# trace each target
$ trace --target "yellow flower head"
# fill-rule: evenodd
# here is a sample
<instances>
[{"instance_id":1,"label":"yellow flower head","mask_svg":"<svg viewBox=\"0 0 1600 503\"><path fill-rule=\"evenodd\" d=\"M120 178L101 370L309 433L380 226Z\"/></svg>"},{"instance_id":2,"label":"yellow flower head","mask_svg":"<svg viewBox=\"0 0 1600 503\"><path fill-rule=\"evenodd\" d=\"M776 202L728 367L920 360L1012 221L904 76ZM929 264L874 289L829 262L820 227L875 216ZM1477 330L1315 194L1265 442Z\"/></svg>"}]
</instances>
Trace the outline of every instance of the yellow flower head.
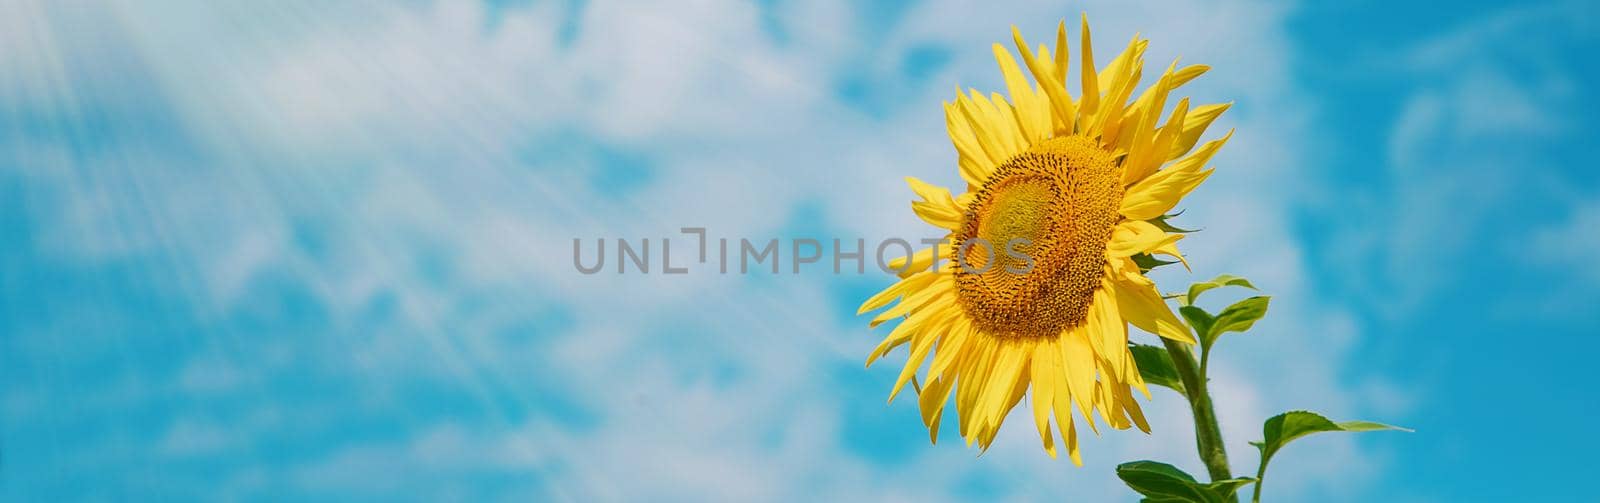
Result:
<instances>
[{"instance_id":1,"label":"yellow flower head","mask_svg":"<svg viewBox=\"0 0 1600 503\"><path fill-rule=\"evenodd\" d=\"M908 181L920 199L911 205L922 219L949 232L945 242L892 265L903 270L900 280L861 305L862 314L894 303L870 324L904 318L869 356L868 364L907 343L911 353L890 396L891 401L931 357L919 394L922 416L935 442L945 404L953 393L963 438L987 450L1006 416L1027 394L1045 451L1057 455L1050 424L1053 417L1073 462L1081 465L1072 410L1097 432L1095 415L1115 429L1149 428L1131 389L1150 397L1127 346L1129 324L1164 338L1194 343L1134 258L1164 255L1183 260L1175 244L1183 235L1170 234L1155 222L1212 173L1204 167L1228 136L1194 148L1204 131L1229 105L1191 106L1184 97L1163 117L1169 92L1206 72L1206 66L1170 67L1135 99L1147 41L1137 37L1102 70L1094 66L1087 19L1082 26L1079 75L1070 75L1065 23L1060 24L1054 49L1042 45L1033 53L1014 27L1013 35L1023 66L999 43L993 48L1010 97L971 90L945 105L947 127L968 189L960 196L910 177ZM1075 101L1065 87L1070 78L1081 81L1082 95Z\"/></svg>"}]
</instances>

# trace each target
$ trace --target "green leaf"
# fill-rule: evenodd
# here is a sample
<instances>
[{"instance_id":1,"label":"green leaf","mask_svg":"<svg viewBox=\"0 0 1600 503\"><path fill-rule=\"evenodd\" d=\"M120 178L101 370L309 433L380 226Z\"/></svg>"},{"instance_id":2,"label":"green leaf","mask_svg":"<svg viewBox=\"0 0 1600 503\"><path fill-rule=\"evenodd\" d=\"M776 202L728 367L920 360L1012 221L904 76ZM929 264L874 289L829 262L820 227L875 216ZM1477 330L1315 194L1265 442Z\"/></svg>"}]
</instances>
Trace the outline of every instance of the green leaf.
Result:
<instances>
[{"instance_id":1,"label":"green leaf","mask_svg":"<svg viewBox=\"0 0 1600 503\"><path fill-rule=\"evenodd\" d=\"M1258 443L1252 442L1261 452L1261 466L1258 473L1264 473L1266 465L1275 454L1290 441L1319 432L1340 431L1355 432L1384 430L1413 431L1405 428L1367 421L1334 422L1317 413L1306 411L1291 411L1272 417L1265 421L1263 428L1264 441Z\"/></svg>"},{"instance_id":2,"label":"green leaf","mask_svg":"<svg viewBox=\"0 0 1600 503\"><path fill-rule=\"evenodd\" d=\"M1145 497L1142 501L1156 503L1222 503L1232 501L1239 488L1255 480L1248 478L1239 478L1207 483L1198 482L1194 477L1169 464L1145 460L1121 464L1117 468L1117 475L1130 487Z\"/></svg>"},{"instance_id":3,"label":"green leaf","mask_svg":"<svg viewBox=\"0 0 1600 503\"><path fill-rule=\"evenodd\" d=\"M1178 261L1168 261L1155 258L1153 255L1142 253L1131 256L1132 259L1140 269L1141 273L1146 273L1158 267L1178 263Z\"/></svg>"},{"instance_id":4,"label":"green leaf","mask_svg":"<svg viewBox=\"0 0 1600 503\"><path fill-rule=\"evenodd\" d=\"M1151 499L1162 502L1173 501L1204 503L1213 501L1199 482L1190 475L1171 465L1153 461L1135 461L1119 465L1116 470L1117 474L1130 488Z\"/></svg>"},{"instance_id":5,"label":"green leaf","mask_svg":"<svg viewBox=\"0 0 1600 503\"><path fill-rule=\"evenodd\" d=\"M1352 420L1337 423L1342 431L1351 432L1380 431L1389 430L1409 432L1415 431L1407 428L1368 421Z\"/></svg>"},{"instance_id":6,"label":"green leaf","mask_svg":"<svg viewBox=\"0 0 1600 503\"><path fill-rule=\"evenodd\" d=\"M1262 318L1266 314L1270 300L1270 296L1257 296L1244 299L1231 305L1216 316L1205 332L1201 332L1202 343L1209 347L1221 334L1229 332L1243 332L1249 330L1255 322Z\"/></svg>"},{"instance_id":7,"label":"green leaf","mask_svg":"<svg viewBox=\"0 0 1600 503\"><path fill-rule=\"evenodd\" d=\"M1189 323L1191 327L1205 345L1209 347L1211 340L1207 337L1215 323L1215 319L1209 313L1198 307L1190 305L1184 305L1179 307L1179 312Z\"/></svg>"},{"instance_id":8,"label":"green leaf","mask_svg":"<svg viewBox=\"0 0 1600 503\"><path fill-rule=\"evenodd\" d=\"M1171 358L1164 348L1149 345L1137 344L1131 344L1129 349L1132 353L1141 376L1147 383L1167 387L1176 391L1181 394L1186 394L1184 387Z\"/></svg>"},{"instance_id":9,"label":"green leaf","mask_svg":"<svg viewBox=\"0 0 1600 503\"><path fill-rule=\"evenodd\" d=\"M1191 285L1185 298L1181 302L1186 305L1193 305L1196 301L1200 294L1208 290L1226 286L1239 286L1249 288L1253 290L1257 288L1245 278L1228 274L1222 274L1209 281L1195 283Z\"/></svg>"},{"instance_id":10,"label":"green leaf","mask_svg":"<svg viewBox=\"0 0 1600 503\"><path fill-rule=\"evenodd\" d=\"M1184 229L1176 227L1167 222L1167 220L1181 215L1183 211L1173 214L1165 215L1149 220L1149 222L1158 228L1166 232L1185 233L1189 233L1198 232L1198 229Z\"/></svg>"},{"instance_id":11,"label":"green leaf","mask_svg":"<svg viewBox=\"0 0 1600 503\"><path fill-rule=\"evenodd\" d=\"M1256 479L1248 477L1236 478L1213 482L1206 484L1207 489L1218 496L1224 501L1233 502L1237 493L1243 486L1256 482Z\"/></svg>"},{"instance_id":12,"label":"green leaf","mask_svg":"<svg viewBox=\"0 0 1600 503\"><path fill-rule=\"evenodd\" d=\"M1261 451L1260 462L1258 467L1255 494L1259 498L1268 465L1273 456L1290 441L1315 433L1331 431L1345 431L1352 432L1386 430L1413 431L1405 428L1367 421L1358 421L1334 422L1317 413L1306 411L1289 411L1265 420L1263 427L1263 442L1249 442Z\"/></svg>"}]
</instances>

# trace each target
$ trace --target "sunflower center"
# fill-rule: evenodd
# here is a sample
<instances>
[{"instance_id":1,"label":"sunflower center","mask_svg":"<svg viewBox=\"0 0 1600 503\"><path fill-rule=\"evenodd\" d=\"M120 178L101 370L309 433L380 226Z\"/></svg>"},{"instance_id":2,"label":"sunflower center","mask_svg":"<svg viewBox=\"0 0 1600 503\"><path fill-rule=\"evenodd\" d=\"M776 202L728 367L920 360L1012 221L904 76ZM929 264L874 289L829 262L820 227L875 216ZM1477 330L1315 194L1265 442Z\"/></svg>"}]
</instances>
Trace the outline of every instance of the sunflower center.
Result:
<instances>
[{"instance_id":1,"label":"sunflower center","mask_svg":"<svg viewBox=\"0 0 1600 503\"><path fill-rule=\"evenodd\" d=\"M1122 197L1121 174L1114 155L1099 148L1096 141L1080 135L1046 140L1009 160L981 187L956 237L964 246L957 252L962 266L955 271L960 305L981 330L1002 337L1033 338L1053 337L1084 322L1105 266L1105 248L1119 216L1117 211Z\"/></svg>"}]
</instances>

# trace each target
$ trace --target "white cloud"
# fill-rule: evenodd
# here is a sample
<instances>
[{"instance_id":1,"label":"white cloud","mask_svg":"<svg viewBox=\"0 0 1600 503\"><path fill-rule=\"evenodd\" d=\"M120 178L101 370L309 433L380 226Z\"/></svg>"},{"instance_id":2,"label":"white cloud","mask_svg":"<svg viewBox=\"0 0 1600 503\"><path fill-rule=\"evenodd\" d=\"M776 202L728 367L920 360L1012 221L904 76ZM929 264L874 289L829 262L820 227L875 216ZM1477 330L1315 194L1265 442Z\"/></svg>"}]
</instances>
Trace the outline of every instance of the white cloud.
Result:
<instances>
[{"instance_id":1,"label":"white cloud","mask_svg":"<svg viewBox=\"0 0 1600 503\"><path fill-rule=\"evenodd\" d=\"M1523 258L1522 264L1548 275L1539 290L1514 301L1506 301L1495 314L1510 319L1522 319L1530 315L1556 319L1577 319L1600 323L1600 316L1593 311L1593 299L1600 294L1600 267L1592 258L1600 249L1600 197L1572 202L1566 215L1555 217L1553 221L1537 226L1526 233L1514 244L1507 243L1508 252Z\"/></svg>"},{"instance_id":2,"label":"white cloud","mask_svg":"<svg viewBox=\"0 0 1600 503\"><path fill-rule=\"evenodd\" d=\"M182 419L168 430L161 449L166 454L178 456L189 456L215 453L229 446L236 438L229 430L217 424L191 419Z\"/></svg>"},{"instance_id":3,"label":"white cloud","mask_svg":"<svg viewBox=\"0 0 1600 503\"><path fill-rule=\"evenodd\" d=\"M1549 265L1580 274L1593 281L1600 282L1600 269L1591 258L1600 253L1600 199L1577 204L1565 221L1536 231L1530 245L1539 259L1548 261Z\"/></svg>"},{"instance_id":4,"label":"white cloud","mask_svg":"<svg viewBox=\"0 0 1600 503\"><path fill-rule=\"evenodd\" d=\"M1349 253L1354 268L1369 268L1369 259L1385 269L1382 283L1362 286L1387 300L1376 308L1391 318L1404 315L1433 294L1457 286L1459 262L1480 255L1482 241L1510 244L1526 237L1522 235L1490 235L1490 222L1509 207L1538 194L1571 200L1567 194L1548 194L1550 186L1562 186L1561 169L1542 147L1559 138L1571 138L1583 118L1570 114L1576 101L1572 70L1553 57L1553 48L1585 35L1584 5L1568 2L1513 8L1429 38L1373 66L1404 74L1413 86L1389 129L1386 184L1395 188L1390 195L1361 190L1330 202L1385 228L1376 239L1371 225L1351 229L1336 241L1363 251Z\"/></svg>"}]
</instances>

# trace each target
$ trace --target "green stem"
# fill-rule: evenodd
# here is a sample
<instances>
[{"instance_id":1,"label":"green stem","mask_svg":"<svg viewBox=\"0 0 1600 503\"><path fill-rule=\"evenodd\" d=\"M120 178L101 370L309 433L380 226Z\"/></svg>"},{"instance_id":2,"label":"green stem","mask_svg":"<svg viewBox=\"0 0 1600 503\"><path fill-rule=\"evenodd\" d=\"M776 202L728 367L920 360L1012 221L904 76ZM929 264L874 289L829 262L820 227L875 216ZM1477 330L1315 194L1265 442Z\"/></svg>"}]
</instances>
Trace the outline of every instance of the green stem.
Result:
<instances>
[{"instance_id":1,"label":"green stem","mask_svg":"<svg viewBox=\"0 0 1600 503\"><path fill-rule=\"evenodd\" d=\"M1268 459L1263 458L1260 462L1253 491L1252 503L1259 503L1262 490L1262 484L1264 480L1264 474L1267 465Z\"/></svg>"},{"instance_id":2,"label":"green stem","mask_svg":"<svg viewBox=\"0 0 1600 503\"><path fill-rule=\"evenodd\" d=\"M1218 481L1232 478L1219 426L1207 388L1207 381L1204 375L1197 367L1197 363L1189 345L1166 339L1162 339L1184 386L1195 425L1197 447L1200 458L1206 466L1212 481Z\"/></svg>"}]
</instances>

